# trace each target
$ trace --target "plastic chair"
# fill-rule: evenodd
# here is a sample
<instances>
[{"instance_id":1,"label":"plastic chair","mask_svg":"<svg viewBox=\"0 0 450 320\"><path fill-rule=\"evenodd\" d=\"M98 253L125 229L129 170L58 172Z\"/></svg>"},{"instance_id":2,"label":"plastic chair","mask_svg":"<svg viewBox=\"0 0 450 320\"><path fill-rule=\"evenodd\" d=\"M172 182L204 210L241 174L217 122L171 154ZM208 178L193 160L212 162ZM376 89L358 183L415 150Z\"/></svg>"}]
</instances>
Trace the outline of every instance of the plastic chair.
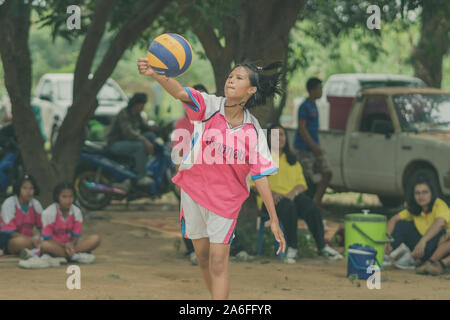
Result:
<instances>
[{"instance_id":1,"label":"plastic chair","mask_svg":"<svg viewBox=\"0 0 450 320\"><path fill-rule=\"evenodd\" d=\"M257 254L259 256L263 255L262 254L263 240L264 236L265 222L269 220L270 218L266 210L263 211L259 210L260 222L258 233ZM279 246L279 243L275 240L274 239L275 247L275 251L274 249L275 255L278 250ZM285 256L286 252L285 253L281 253L277 256L282 260ZM281 222L282 221L279 222L281 230L285 233L284 228Z\"/></svg>"}]
</instances>

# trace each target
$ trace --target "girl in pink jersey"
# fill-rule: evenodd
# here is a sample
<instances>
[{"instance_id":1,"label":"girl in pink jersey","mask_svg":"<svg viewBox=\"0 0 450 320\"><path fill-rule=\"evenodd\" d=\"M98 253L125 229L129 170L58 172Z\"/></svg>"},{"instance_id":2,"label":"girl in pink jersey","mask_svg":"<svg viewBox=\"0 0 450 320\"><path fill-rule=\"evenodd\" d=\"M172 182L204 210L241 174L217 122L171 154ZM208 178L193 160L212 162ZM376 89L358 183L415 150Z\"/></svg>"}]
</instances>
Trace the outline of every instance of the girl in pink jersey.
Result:
<instances>
[{"instance_id":1,"label":"girl in pink jersey","mask_svg":"<svg viewBox=\"0 0 450 320\"><path fill-rule=\"evenodd\" d=\"M278 169L268 151L266 138L254 116L249 113L248 108L264 105L267 97L278 93L279 73L271 76L264 75L263 71L279 65L263 68L247 63L236 65L228 77L224 87L225 98L198 92L192 88L183 88L176 80L159 75L149 66L146 58L138 58L138 67L140 74L153 77L170 95L184 103L187 115L194 125L194 129L191 148L183 158L178 172L172 181L181 187L181 205L180 216L183 236L192 239L202 274L213 299L227 299L229 292L228 261L230 244L234 236L234 229L241 206L249 194L249 178L253 179L257 189L267 207L271 222L271 229L280 246L279 252L284 252L286 244L277 217L267 176L276 173Z\"/></svg>"},{"instance_id":2,"label":"girl in pink jersey","mask_svg":"<svg viewBox=\"0 0 450 320\"><path fill-rule=\"evenodd\" d=\"M91 235L83 240L80 239L82 235L82 226L83 220L81 210L73 204L75 199L74 196L75 192L71 183L61 183L55 187L53 194L54 202L43 212L42 221L43 228L42 233L44 241L41 245L41 253L46 253L54 257L62 257L72 261L83 263L92 263L95 258L90 252L99 246L101 238L97 235Z\"/></svg>"},{"instance_id":3,"label":"girl in pink jersey","mask_svg":"<svg viewBox=\"0 0 450 320\"><path fill-rule=\"evenodd\" d=\"M14 254L21 254L21 258L28 258L32 249L36 249L36 253L40 243L40 236L42 225L41 221L42 207L39 201L33 198L39 194L39 189L33 177L29 175L24 175L14 186L14 195L6 199L3 203L1 208L0 229L5 237L7 243L3 244L4 248L0 245L0 249L5 249L7 253ZM37 228L40 235L33 236L33 228Z\"/></svg>"}]
</instances>

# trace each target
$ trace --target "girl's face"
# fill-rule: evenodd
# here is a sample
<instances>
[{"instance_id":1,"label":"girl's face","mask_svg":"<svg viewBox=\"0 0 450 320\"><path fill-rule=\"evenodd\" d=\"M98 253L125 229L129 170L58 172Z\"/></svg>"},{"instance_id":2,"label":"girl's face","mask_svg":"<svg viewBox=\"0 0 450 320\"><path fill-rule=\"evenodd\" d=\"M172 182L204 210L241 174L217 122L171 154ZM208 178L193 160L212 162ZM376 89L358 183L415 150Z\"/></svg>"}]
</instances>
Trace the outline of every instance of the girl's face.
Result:
<instances>
[{"instance_id":1,"label":"girl's face","mask_svg":"<svg viewBox=\"0 0 450 320\"><path fill-rule=\"evenodd\" d=\"M424 207L428 205L431 201L431 191L428 185L426 184L417 184L414 189L414 196L415 200L419 206Z\"/></svg>"},{"instance_id":2,"label":"girl's face","mask_svg":"<svg viewBox=\"0 0 450 320\"><path fill-rule=\"evenodd\" d=\"M224 89L225 95L228 99L243 101L247 101L257 90L255 86L251 86L249 78L249 72L245 67L239 66L234 69L229 75L226 81Z\"/></svg>"},{"instance_id":3,"label":"girl's face","mask_svg":"<svg viewBox=\"0 0 450 320\"><path fill-rule=\"evenodd\" d=\"M69 209L71 205L72 205L74 201L74 197L73 193L71 189L66 189L62 190L58 198L59 204L62 209Z\"/></svg>"},{"instance_id":4,"label":"girl's face","mask_svg":"<svg viewBox=\"0 0 450 320\"><path fill-rule=\"evenodd\" d=\"M20 198L27 202L28 202L33 198L34 194L34 189L33 184L29 181L25 181L22 185L20 189Z\"/></svg>"}]
</instances>

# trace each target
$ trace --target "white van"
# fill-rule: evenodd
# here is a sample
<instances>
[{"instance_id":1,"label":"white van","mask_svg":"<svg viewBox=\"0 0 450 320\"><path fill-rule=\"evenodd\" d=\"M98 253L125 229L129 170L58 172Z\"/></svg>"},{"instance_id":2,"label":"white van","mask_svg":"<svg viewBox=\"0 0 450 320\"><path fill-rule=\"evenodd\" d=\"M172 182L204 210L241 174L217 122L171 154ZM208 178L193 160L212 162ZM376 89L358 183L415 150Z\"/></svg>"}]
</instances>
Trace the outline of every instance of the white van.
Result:
<instances>
[{"instance_id":1,"label":"white van","mask_svg":"<svg viewBox=\"0 0 450 320\"><path fill-rule=\"evenodd\" d=\"M319 126L320 130L345 130L346 123L352 107L353 100L362 89L382 87L413 87L417 88L426 87L426 85L421 79L414 77L400 75L384 74L352 74L338 74L330 76L324 85L322 98L317 101L317 105L319 113Z\"/></svg>"},{"instance_id":2,"label":"white van","mask_svg":"<svg viewBox=\"0 0 450 320\"><path fill-rule=\"evenodd\" d=\"M60 74L45 74L40 80L36 89L32 104L40 108L43 126L46 136L50 139L54 139L54 129L59 127L67 113L68 109L72 104L73 77L73 73L62 73ZM101 89L97 97L99 101L99 105L95 111L95 118L98 119L106 125L109 125L113 118L122 108L126 107L128 101L128 97L114 80L108 79Z\"/></svg>"}]
</instances>

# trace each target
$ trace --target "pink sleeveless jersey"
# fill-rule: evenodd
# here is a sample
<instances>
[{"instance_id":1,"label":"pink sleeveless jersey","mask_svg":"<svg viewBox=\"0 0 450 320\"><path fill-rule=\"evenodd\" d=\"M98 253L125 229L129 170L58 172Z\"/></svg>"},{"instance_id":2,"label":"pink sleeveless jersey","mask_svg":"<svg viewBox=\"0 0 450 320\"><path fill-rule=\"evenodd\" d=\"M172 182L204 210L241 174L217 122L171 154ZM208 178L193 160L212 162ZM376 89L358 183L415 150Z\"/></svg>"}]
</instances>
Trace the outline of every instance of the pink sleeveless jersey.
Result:
<instances>
[{"instance_id":1,"label":"pink sleeveless jersey","mask_svg":"<svg viewBox=\"0 0 450 320\"><path fill-rule=\"evenodd\" d=\"M178 185L196 202L205 208L225 218L236 219L243 203L249 195L249 186L250 178L254 180L274 174L278 171L278 167L272 160L267 144L266 136L255 117L245 109L244 114L244 123L240 126L231 128L225 117L225 104L226 98L199 92L191 88L185 88L195 105L185 105L186 113L194 125L190 150L187 150L181 163L179 173L171 180Z\"/></svg>"}]
</instances>

